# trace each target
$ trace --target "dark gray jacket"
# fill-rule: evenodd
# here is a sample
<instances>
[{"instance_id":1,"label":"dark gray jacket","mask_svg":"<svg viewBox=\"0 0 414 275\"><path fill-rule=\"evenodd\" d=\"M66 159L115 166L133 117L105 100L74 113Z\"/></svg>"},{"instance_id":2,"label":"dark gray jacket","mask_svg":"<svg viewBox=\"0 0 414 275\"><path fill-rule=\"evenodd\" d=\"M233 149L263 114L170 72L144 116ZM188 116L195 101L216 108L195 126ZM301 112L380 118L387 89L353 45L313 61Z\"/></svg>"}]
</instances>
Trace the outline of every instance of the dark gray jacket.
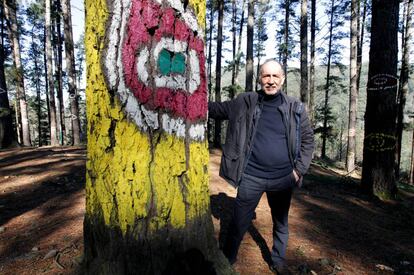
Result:
<instances>
[{"instance_id":1,"label":"dark gray jacket","mask_svg":"<svg viewBox=\"0 0 414 275\"><path fill-rule=\"evenodd\" d=\"M254 92L247 92L241 94L233 100L220 103L214 102L209 102L209 117L215 119L228 120L228 124L225 144L223 146L223 151L219 175L235 187L239 184L243 172L246 167L247 163L246 159L250 152L252 145L252 138L254 136L261 113L263 96ZM277 108L281 111L287 134L288 146L289 154L292 166L300 177L298 184L300 186L302 182L302 177L307 171L311 161L314 148L314 135L304 106L300 101L281 92L283 103Z\"/></svg>"}]
</instances>

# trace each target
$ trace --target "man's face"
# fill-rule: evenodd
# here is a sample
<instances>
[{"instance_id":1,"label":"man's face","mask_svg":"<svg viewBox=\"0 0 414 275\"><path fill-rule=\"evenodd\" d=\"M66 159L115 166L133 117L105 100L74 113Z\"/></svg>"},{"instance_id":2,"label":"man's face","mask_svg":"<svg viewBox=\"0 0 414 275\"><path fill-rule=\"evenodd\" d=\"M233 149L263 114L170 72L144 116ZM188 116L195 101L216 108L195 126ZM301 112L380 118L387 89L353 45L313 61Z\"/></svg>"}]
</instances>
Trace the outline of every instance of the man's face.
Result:
<instances>
[{"instance_id":1,"label":"man's face","mask_svg":"<svg viewBox=\"0 0 414 275\"><path fill-rule=\"evenodd\" d=\"M277 93L283 84L285 79L283 71L279 64L275 62L269 62L262 65L260 79L262 88L266 94L271 95L273 95Z\"/></svg>"}]
</instances>

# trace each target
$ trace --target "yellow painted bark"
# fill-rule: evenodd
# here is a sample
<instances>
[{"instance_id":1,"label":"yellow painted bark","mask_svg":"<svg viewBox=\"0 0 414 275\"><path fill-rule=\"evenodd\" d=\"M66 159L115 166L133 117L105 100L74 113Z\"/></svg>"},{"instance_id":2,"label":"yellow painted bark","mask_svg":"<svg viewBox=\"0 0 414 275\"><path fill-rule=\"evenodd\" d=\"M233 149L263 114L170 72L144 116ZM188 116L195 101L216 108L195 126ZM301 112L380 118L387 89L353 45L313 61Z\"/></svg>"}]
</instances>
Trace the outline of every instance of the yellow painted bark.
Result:
<instances>
[{"instance_id":1,"label":"yellow painted bark","mask_svg":"<svg viewBox=\"0 0 414 275\"><path fill-rule=\"evenodd\" d=\"M154 232L165 227L182 228L189 222L206 214L209 208L208 176L207 171L208 156L207 143L190 141L187 145L184 139L164 133L156 133L152 141L148 134L139 130L133 122L125 115L117 98L110 94L105 81L101 58L103 53L108 14L108 9L104 0L86 0L86 28L85 41L87 61L87 100L88 134L86 193L86 215L100 217L109 228L118 228L125 234L137 226L137 220L149 219L149 231ZM200 25L204 27L205 13L205 1L189 1L196 12Z\"/></svg>"}]
</instances>

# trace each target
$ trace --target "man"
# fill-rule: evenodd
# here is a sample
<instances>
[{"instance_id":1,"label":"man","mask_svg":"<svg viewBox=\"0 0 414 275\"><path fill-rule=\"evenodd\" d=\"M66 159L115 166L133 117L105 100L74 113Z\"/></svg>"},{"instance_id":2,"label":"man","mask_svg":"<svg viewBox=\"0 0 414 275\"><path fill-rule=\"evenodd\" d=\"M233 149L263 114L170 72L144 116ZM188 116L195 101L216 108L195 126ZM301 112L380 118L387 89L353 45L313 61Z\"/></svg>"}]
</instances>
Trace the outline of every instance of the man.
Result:
<instances>
[{"instance_id":1,"label":"man","mask_svg":"<svg viewBox=\"0 0 414 275\"><path fill-rule=\"evenodd\" d=\"M220 175L234 186L238 188L235 202L233 215L227 239L222 250L232 265L235 261L241 241L250 224L262 194L266 192L273 222L273 230L272 263L269 269L278 274L282 274L287 271L285 256L288 238L288 215L293 187L301 185L303 176L308 170L311 160L314 147L314 135L306 111L302 103L280 91L285 79L282 67L277 61L271 59L264 62L260 69L260 82L263 89L257 93L252 92L244 93L232 100L221 103L209 102L209 114L211 118L229 121L221 162Z\"/></svg>"}]
</instances>

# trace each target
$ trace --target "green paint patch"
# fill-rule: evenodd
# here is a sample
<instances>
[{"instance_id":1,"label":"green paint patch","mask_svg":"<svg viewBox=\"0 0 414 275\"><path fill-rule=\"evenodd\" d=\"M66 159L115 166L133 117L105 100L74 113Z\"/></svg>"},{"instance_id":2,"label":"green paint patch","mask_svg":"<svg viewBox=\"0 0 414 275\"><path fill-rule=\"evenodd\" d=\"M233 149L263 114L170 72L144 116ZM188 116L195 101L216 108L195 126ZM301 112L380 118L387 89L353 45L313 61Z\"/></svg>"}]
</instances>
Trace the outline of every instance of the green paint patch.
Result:
<instances>
[{"instance_id":1,"label":"green paint patch","mask_svg":"<svg viewBox=\"0 0 414 275\"><path fill-rule=\"evenodd\" d=\"M185 70L185 58L183 54L182 53L178 53L174 55L172 59L171 70L172 72L180 74L184 74Z\"/></svg>"},{"instance_id":2,"label":"green paint patch","mask_svg":"<svg viewBox=\"0 0 414 275\"><path fill-rule=\"evenodd\" d=\"M175 73L176 74L184 74L186 65L185 62L185 58L184 54L180 53L174 53L169 51L165 49L164 49L160 52L158 60L158 68L161 74L163 75L167 75Z\"/></svg>"}]
</instances>

